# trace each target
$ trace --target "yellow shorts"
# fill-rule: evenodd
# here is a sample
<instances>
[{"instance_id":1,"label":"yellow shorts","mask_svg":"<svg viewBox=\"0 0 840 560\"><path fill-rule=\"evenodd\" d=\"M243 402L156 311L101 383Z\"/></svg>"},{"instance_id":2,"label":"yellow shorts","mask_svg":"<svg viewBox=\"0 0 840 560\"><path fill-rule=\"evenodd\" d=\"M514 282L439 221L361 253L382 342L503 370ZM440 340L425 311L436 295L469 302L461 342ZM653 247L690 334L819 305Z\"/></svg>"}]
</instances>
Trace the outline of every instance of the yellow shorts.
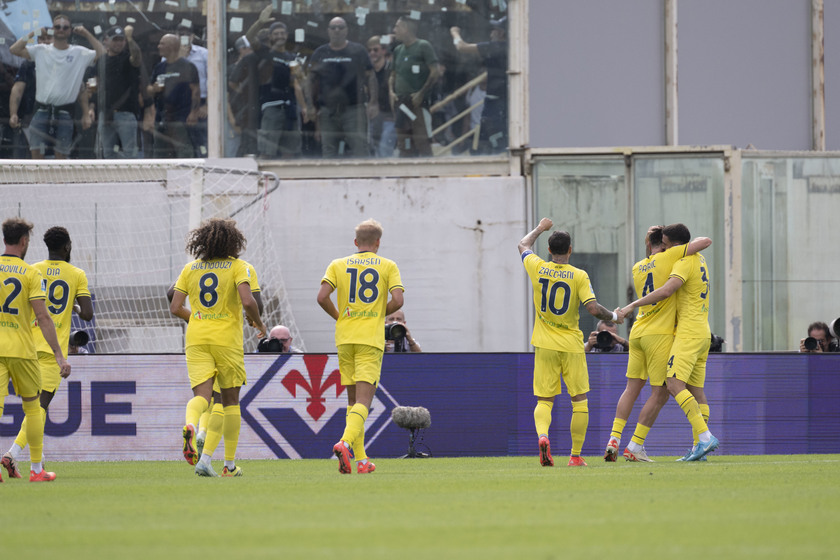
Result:
<instances>
[{"instance_id":1,"label":"yellow shorts","mask_svg":"<svg viewBox=\"0 0 840 560\"><path fill-rule=\"evenodd\" d=\"M0 357L0 398L5 398L8 394L8 383L11 378L15 394L21 397L33 397L38 395L41 389L41 375L38 360L33 359L6 357Z\"/></svg>"},{"instance_id":2,"label":"yellow shorts","mask_svg":"<svg viewBox=\"0 0 840 560\"><path fill-rule=\"evenodd\" d=\"M534 395L538 397L552 397L562 393L561 382L561 376L571 397L590 392L588 373L585 353L563 352L535 347L534 374Z\"/></svg>"},{"instance_id":3,"label":"yellow shorts","mask_svg":"<svg viewBox=\"0 0 840 560\"><path fill-rule=\"evenodd\" d=\"M383 355L383 350L372 346L360 344L342 344L337 347L341 384L345 386L354 385L360 381L367 382L377 387L380 378Z\"/></svg>"},{"instance_id":4,"label":"yellow shorts","mask_svg":"<svg viewBox=\"0 0 840 560\"><path fill-rule=\"evenodd\" d=\"M669 359L674 338L673 335L648 335L630 339L629 357L626 377L632 379L650 380L651 386L660 386L665 383L668 359Z\"/></svg>"},{"instance_id":5,"label":"yellow shorts","mask_svg":"<svg viewBox=\"0 0 840 560\"><path fill-rule=\"evenodd\" d=\"M213 373L215 377L213 387L213 393L221 393L221 389L219 384L218 375L218 371L217 371ZM242 385L246 385L248 381L243 381Z\"/></svg>"},{"instance_id":6,"label":"yellow shorts","mask_svg":"<svg viewBox=\"0 0 840 560\"><path fill-rule=\"evenodd\" d=\"M244 365L244 351L240 348L234 348L215 345L196 345L187 347L185 352L188 372L191 388L216 377L219 387L224 389L242 386L246 380L246 373Z\"/></svg>"},{"instance_id":7,"label":"yellow shorts","mask_svg":"<svg viewBox=\"0 0 840 560\"><path fill-rule=\"evenodd\" d=\"M53 354L48 352L44 352L38 351L38 360L41 373L41 390L53 393L57 390L61 382L60 369Z\"/></svg>"},{"instance_id":8,"label":"yellow shorts","mask_svg":"<svg viewBox=\"0 0 840 560\"><path fill-rule=\"evenodd\" d=\"M667 376L676 378L690 385L702 388L705 381L706 365L710 344L710 337L700 338L682 338L676 337L674 341L667 365Z\"/></svg>"}]
</instances>

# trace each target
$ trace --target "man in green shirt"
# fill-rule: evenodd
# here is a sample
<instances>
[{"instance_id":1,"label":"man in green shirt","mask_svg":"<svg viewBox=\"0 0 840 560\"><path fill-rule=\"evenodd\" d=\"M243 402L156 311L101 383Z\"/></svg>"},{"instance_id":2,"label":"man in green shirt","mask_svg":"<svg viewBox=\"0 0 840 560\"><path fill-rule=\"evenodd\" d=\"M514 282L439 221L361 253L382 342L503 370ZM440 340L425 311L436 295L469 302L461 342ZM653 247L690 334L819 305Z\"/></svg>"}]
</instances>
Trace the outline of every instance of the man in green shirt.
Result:
<instances>
[{"instance_id":1,"label":"man in green shirt","mask_svg":"<svg viewBox=\"0 0 840 560\"><path fill-rule=\"evenodd\" d=\"M428 109L427 94L440 75L440 69L434 49L428 41L417 38L417 21L401 16L394 27L395 38L402 43L394 50L394 69L389 80L391 102L395 116L395 127L397 131L397 148L401 156L431 156L432 152L424 109Z\"/></svg>"}]
</instances>

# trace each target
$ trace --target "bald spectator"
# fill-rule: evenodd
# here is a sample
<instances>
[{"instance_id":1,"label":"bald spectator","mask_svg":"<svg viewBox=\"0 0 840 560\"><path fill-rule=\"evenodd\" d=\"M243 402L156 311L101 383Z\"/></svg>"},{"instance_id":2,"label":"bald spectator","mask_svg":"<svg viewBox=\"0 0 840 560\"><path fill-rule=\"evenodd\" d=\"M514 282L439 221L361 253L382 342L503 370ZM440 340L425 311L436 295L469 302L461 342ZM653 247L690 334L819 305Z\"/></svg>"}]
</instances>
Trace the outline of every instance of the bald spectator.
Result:
<instances>
[{"instance_id":1,"label":"bald spectator","mask_svg":"<svg viewBox=\"0 0 840 560\"><path fill-rule=\"evenodd\" d=\"M405 316L402 310L399 310L386 317L385 321L386 331L391 324L399 324L405 327L405 336L389 339L386 337L384 352L411 352L415 353L422 352L422 349L408 328L406 323Z\"/></svg>"},{"instance_id":2,"label":"bald spectator","mask_svg":"<svg viewBox=\"0 0 840 560\"><path fill-rule=\"evenodd\" d=\"M277 325L271 329L268 336L260 341L258 345L258 352L267 353L301 353L302 351L292 345L293 338L289 329L285 326L281 325Z\"/></svg>"},{"instance_id":3,"label":"bald spectator","mask_svg":"<svg viewBox=\"0 0 840 560\"><path fill-rule=\"evenodd\" d=\"M155 98L156 123L155 127L154 158L194 158L194 151L188 127L197 124L200 103L199 75L195 66L181 56L181 43L179 37L173 34L166 34L159 40L158 49L163 60L154 67L151 82L147 87L147 93Z\"/></svg>"},{"instance_id":4,"label":"bald spectator","mask_svg":"<svg viewBox=\"0 0 840 560\"><path fill-rule=\"evenodd\" d=\"M364 46L347 40L348 30L346 21L340 17L334 17L328 25L329 43L318 47L310 58L308 69L309 77L308 98L309 115L317 115L317 123L324 157L367 157L369 153L367 137L368 131L368 118L375 118L378 113L377 82L370 59Z\"/></svg>"}]
</instances>

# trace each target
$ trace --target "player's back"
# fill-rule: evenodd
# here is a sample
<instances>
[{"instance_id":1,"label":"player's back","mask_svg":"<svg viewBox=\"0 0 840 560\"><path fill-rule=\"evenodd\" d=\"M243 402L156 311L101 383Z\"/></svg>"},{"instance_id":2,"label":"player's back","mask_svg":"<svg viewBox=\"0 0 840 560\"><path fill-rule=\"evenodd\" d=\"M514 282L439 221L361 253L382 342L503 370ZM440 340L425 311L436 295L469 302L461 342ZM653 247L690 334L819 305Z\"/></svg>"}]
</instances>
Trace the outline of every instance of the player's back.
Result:
<instances>
[{"instance_id":1,"label":"player's back","mask_svg":"<svg viewBox=\"0 0 840 560\"><path fill-rule=\"evenodd\" d=\"M632 271L635 290L638 298L643 297L664 285L669 277L674 264L685 255L686 245L679 245L653 255L634 264ZM657 303L640 307L638 316L631 329L630 338L632 339L647 335L673 334L676 317L676 300L672 296Z\"/></svg>"},{"instance_id":2,"label":"player's back","mask_svg":"<svg viewBox=\"0 0 840 560\"><path fill-rule=\"evenodd\" d=\"M677 313L677 324L676 335L683 338L709 338L711 334L708 320L710 297L710 287L709 283L710 273L706 260L700 253L680 259L674 266L671 275L680 278L684 282L682 287L676 291Z\"/></svg>"},{"instance_id":3,"label":"player's back","mask_svg":"<svg viewBox=\"0 0 840 560\"><path fill-rule=\"evenodd\" d=\"M44 288L41 274L17 256L0 256L0 356L33 359L37 358L35 343L31 328L35 317L29 300L44 299Z\"/></svg>"},{"instance_id":4,"label":"player's back","mask_svg":"<svg viewBox=\"0 0 840 560\"><path fill-rule=\"evenodd\" d=\"M73 305L77 296L90 296L86 274L83 270L65 261L59 260L44 260L33 265L41 274L45 281L46 305L55 326L57 338L63 353L67 356L72 319ZM52 352L39 327L33 325L32 330L38 352Z\"/></svg>"},{"instance_id":5,"label":"player's back","mask_svg":"<svg viewBox=\"0 0 840 560\"><path fill-rule=\"evenodd\" d=\"M337 291L337 306L339 317L336 323L336 345L345 344L363 344L384 349L384 326L388 296L392 289L403 288L398 267L394 261L380 256L372 252L364 251L331 261L323 280L328 282Z\"/></svg>"},{"instance_id":6,"label":"player's back","mask_svg":"<svg viewBox=\"0 0 840 560\"><path fill-rule=\"evenodd\" d=\"M583 334L579 326L579 306L595 299L588 275L585 271L571 265L545 261L530 251L523 254L523 263L532 283L534 303L536 314L531 344L536 347L567 352L584 352Z\"/></svg>"},{"instance_id":7,"label":"player's back","mask_svg":"<svg viewBox=\"0 0 840 560\"><path fill-rule=\"evenodd\" d=\"M210 344L235 348L243 348L243 309L237 286L243 282L250 283L250 266L239 258L195 260L185 266L176 282L175 289L188 295L192 315L187 327L186 338L186 346Z\"/></svg>"}]
</instances>

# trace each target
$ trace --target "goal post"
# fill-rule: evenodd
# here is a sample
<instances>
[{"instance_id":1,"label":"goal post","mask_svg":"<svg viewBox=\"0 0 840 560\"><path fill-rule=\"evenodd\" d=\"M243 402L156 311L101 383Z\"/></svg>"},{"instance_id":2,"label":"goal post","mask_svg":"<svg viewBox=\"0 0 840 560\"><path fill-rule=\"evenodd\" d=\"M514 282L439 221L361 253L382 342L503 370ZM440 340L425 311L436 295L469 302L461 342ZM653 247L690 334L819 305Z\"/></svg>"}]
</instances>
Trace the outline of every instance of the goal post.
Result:
<instances>
[{"instance_id":1,"label":"goal post","mask_svg":"<svg viewBox=\"0 0 840 560\"><path fill-rule=\"evenodd\" d=\"M86 271L96 313L92 322L79 324L92 336L87 350L99 353L162 353L183 351L185 324L170 314L166 293L191 257L185 253L186 234L203 220L211 218L233 218L249 243L241 257L251 263L257 271L264 308L263 319L268 328L281 323L290 328L295 346L305 351L305 345L295 321L279 265L278 247L266 214L269 195L280 186L276 175L259 171L253 163L244 168L204 160L42 161L13 160L0 165L0 219L19 216L35 224L26 261L32 264L48 257L42 236L51 226L62 226L68 229L73 243L71 262ZM256 351L257 341L254 329L245 325L245 351Z\"/></svg>"}]
</instances>

